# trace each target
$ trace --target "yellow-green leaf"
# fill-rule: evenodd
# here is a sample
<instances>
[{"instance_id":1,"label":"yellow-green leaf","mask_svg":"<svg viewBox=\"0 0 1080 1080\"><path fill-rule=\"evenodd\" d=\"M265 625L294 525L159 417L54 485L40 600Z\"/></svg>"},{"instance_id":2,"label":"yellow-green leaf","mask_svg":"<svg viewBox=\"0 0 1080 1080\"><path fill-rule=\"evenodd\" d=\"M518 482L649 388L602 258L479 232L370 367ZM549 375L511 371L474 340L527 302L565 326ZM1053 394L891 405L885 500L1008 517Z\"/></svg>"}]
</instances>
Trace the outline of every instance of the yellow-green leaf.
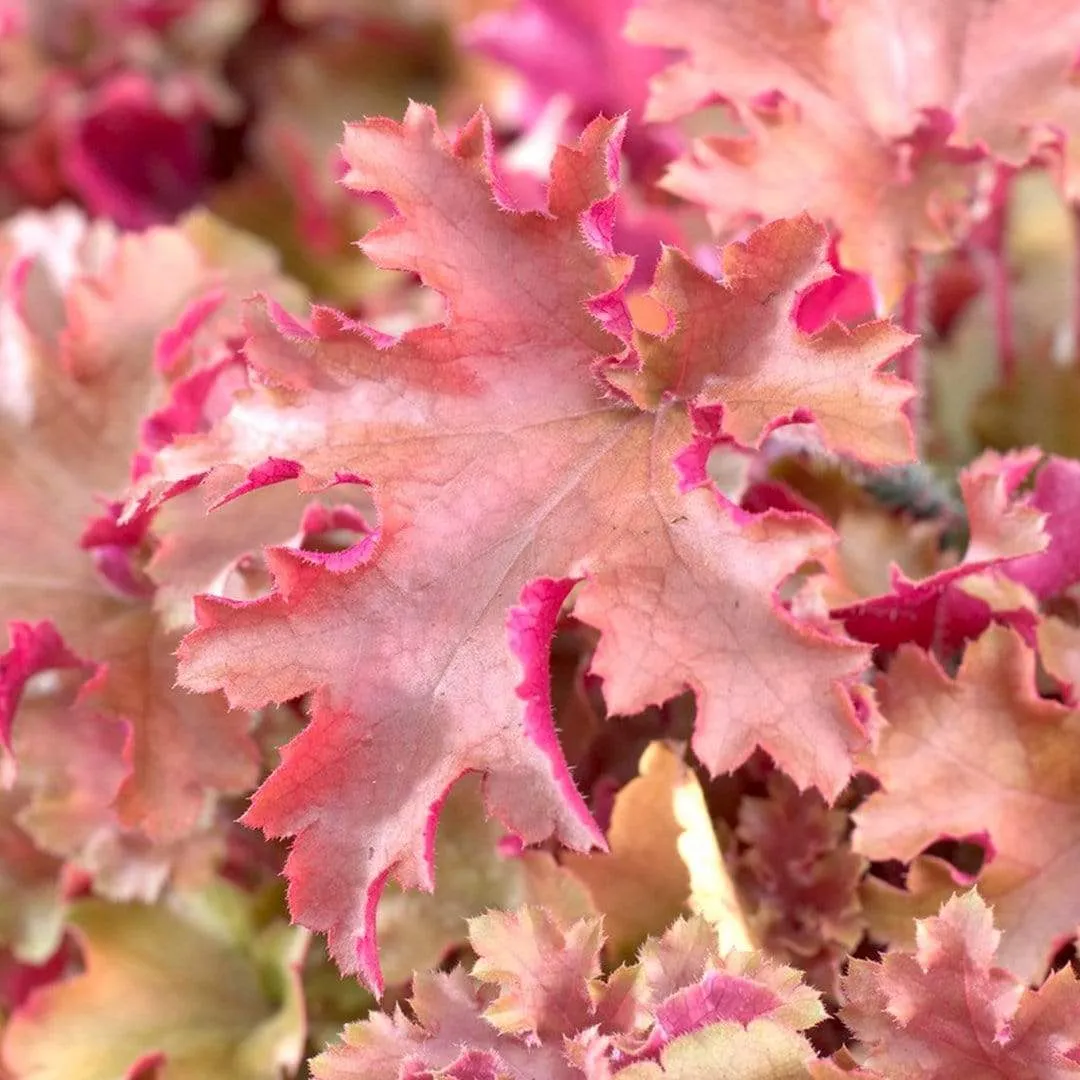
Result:
<instances>
[{"instance_id":1,"label":"yellow-green leaf","mask_svg":"<svg viewBox=\"0 0 1080 1080\"><path fill-rule=\"evenodd\" d=\"M120 1080L135 1063L163 1058L155 1080L274 1080L301 1063L304 1039L304 1011L297 973L307 942L306 934L279 921L259 926L252 900L225 885L156 906L85 901L72 908L71 924L83 950L85 972L45 988L12 1016L4 1039L4 1060L17 1080Z\"/></svg>"}]
</instances>

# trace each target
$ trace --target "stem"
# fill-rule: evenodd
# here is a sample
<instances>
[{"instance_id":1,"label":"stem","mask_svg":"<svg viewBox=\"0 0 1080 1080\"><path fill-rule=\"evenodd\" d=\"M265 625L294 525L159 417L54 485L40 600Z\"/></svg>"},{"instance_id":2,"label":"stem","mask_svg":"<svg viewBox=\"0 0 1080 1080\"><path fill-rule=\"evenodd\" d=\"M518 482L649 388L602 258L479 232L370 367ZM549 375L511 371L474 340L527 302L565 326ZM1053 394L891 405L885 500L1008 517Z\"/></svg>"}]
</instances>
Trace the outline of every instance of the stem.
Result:
<instances>
[{"instance_id":1,"label":"stem","mask_svg":"<svg viewBox=\"0 0 1080 1080\"><path fill-rule=\"evenodd\" d=\"M977 249L981 249L984 276L989 290L998 360L1002 384L1007 385L1014 380L1017 362L1008 259L1006 248L1010 189L1016 170L1008 166L998 166L989 195L989 213L976 229Z\"/></svg>"},{"instance_id":2,"label":"stem","mask_svg":"<svg viewBox=\"0 0 1080 1080\"><path fill-rule=\"evenodd\" d=\"M896 366L897 375L913 384L916 392L905 408L913 430L918 457L922 459L929 412L929 386L926 370L923 337L925 318L925 290L923 256L916 252L913 256L912 280L904 295L900 315L900 320L904 328L919 337L898 356Z\"/></svg>"},{"instance_id":3,"label":"stem","mask_svg":"<svg viewBox=\"0 0 1080 1080\"><path fill-rule=\"evenodd\" d=\"M987 271L994 322L995 339L1002 383L1008 385L1015 377L1017 359L1010 289L1011 284L1007 256L1002 245L986 252Z\"/></svg>"},{"instance_id":4,"label":"stem","mask_svg":"<svg viewBox=\"0 0 1080 1080\"><path fill-rule=\"evenodd\" d=\"M1073 225L1074 250L1073 255L1073 294L1071 298L1072 314L1072 359L1074 364L1080 364L1080 205L1072 205L1071 210L1071 218Z\"/></svg>"}]
</instances>

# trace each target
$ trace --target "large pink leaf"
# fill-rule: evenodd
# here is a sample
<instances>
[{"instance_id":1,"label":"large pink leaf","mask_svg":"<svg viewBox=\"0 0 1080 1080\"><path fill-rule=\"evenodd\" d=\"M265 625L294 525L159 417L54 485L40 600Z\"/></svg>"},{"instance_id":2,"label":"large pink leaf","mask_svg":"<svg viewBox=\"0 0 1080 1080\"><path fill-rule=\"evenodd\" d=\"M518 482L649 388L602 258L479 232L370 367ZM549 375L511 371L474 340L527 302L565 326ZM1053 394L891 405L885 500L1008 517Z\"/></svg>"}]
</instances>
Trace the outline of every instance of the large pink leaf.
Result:
<instances>
[{"instance_id":1,"label":"large pink leaf","mask_svg":"<svg viewBox=\"0 0 1080 1080\"><path fill-rule=\"evenodd\" d=\"M528 842L553 834L572 848L603 842L569 776L551 726L547 653L559 610L577 579L576 614L603 632L594 663L612 710L629 713L693 688L699 701L695 750L713 772L734 767L762 744L801 785L816 784L831 797L844 785L866 736L846 689L866 665L867 651L836 635L800 626L776 601L778 585L832 542L829 530L805 515L745 515L711 491L703 463L727 416L750 445L784 418L814 419L821 399L801 363L812 353L829 372L846 365L866 391L846 412L822 409L820 430L853 453L904 455L908 435L899 414L907 390L874 372L907 337L880 323L857 339L828 331L819 340L799 332L794 316L798 293L826 255L825 233L804 219L775 225L731 257L727 282L697 281L671 339L638 337L631 352L620 349L633 332L619 293L630 266L608 247L619 125L599 120L556 158L546 212L518 212L508 203L479 118L450 145L424 108L413 107L403 126L379 119L348 129L349 184L389 194L400 212L366 239L365 249L380 265L415 271L445 296L448 319L392 341L321 308L307 327L264 307L252 308L247 352L257 385L208 436L177 441L158 457L161 486L210 471L205 487L219 501L297 474L308 489L360 477L373 488L381 532L332 568L316 557L273 548L268 554L276 591L249 605L204 599L182 653L182 680L196 690L224 687L234 706L249 708L314 692L313 723L284 751L282 766L256 794L246 820L273 835L296 835L287 869L294 916L328 934L342 968L379 980L372 926L378 892L391 872L406 886L430 885L434 821L445 792L464 771L483 771L489 809ZM666 390L634 409L613 384L632 381ZM680 382L665 358L698 340L688 379Z\"/></svg>"}]
</instances>

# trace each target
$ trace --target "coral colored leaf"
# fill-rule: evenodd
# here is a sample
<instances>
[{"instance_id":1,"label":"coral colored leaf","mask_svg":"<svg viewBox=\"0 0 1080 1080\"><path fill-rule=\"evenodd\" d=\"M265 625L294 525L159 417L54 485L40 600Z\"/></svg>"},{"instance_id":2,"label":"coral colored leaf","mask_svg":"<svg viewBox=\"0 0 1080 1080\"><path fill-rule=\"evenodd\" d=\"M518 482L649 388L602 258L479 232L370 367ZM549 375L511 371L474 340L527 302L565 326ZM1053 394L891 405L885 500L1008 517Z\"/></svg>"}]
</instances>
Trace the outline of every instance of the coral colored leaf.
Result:
<instances>
[{"instance_id":1,"label":"coral colored leaf","mask_svg":"<svg viewBox=\"0 0 1080 1080\"><path fill-rule=\"evenodd\" d=\"M917 1080L951 1080L959 1076L979 1080L1062 1080L1080 1075L1075 1052L1080 1043L1080 983L1068 967L1055 972L1038 990L1031 990L995 965L1000 937L989 909L974 891L952 898L936 916L919 922L914 954L891 949L880 963L854 959L844 980L841 1016L861 1042L861 1054L871 1075Z\"/></svg>"},{"instance_id":2,"label":"coral colored leaf","mask_svg":"<svg viewBox=\"0 0 1080 1080\"><path fill-rule=\"evenodd\" d=\"M393 1017L378 1013L345 1029L341 1042L312 1061L312 1075L322 1080L399 1080L403 1077L535 1077L539 1080L601 1080L628 1069L644 1068L643 1076L653 1076L651 1063L673 1052L677 1059L686 1036L718 1031L741 1055L783 1046L813 1056L805 1039L793 1040L784 1036L807 1029L825 1017L817 993L800 984L799 974L749 953L720 956L715 932L702 919L680 920L660 939L647 940L639 967L621 967L606 978L599 976L600 924L594 917L567 926L537 908L511 913L493 913L473 922L473 942L479 953L471 982L460 967L447 974L422 973L415 979L409 1020L400 1009ZM779 1041L758 1036L776 1030Z\"/></svg>"},{"instance_id":3,"label":"coral colored leaf","mask_svg":"<svg viewBox=\"0 0 1080 1080\"><path fill-rule=\"evenodd\" d=\"M641 986L638 994L644 1006L656 1014L659 1024L638 1053L654 1051L670 1039L711 1023L736 1020L744 1024L757 1017L768 1016L796 1030L808 1029L825 1016L817 991L802 984L800 973L769 961L758 951L729 951L708 922L698 917L677 920L659 939L649 939L642 948L639 961Z\"/></svg>"},{"instance_id":4,"label":"coral colored leaf","mask_svg":"<svg viewBox=\"0 0 1080 1080\"><path fill-rule=\"evenodd\" d=\"M11 750L11 728L24 690L29 680L40 673L68 668L81 669L86 675L93 668L69 650L54 626L47 621L32 625L15 620L7 626L11 645L6 652L0 655L0 743L6 752Z\"/></svg>"},{"instance_id":5,"label":"coral colored leaf","mask_svg":"<svg viewBox=\"0 0 1080 1080\"><path fill-rule=\"evenodd\" d=\"M43 988L18 1009L5 1030L3 1056L15 1078L113 1080L148 1058L160 1061L160 1080L204 1080L212 1076L273 1080L301 1063L305 1017L296 969L307 945L303 934L280 923L259 927L251 900L221 885L203 894L178 900L173 908L84 901L74 909L70 918L83 953L86 971Z\"/></svg>"},{"instance_id":6,"label":"coral colored leaf","mask_svg":"<svg viewBox=\"0 0 1080 1080\"><path fill-rule=\"evenodd\" d=\"M255 755L246 724L238 724L219 700L202 701L175 689L175 652L180 636L165 634L149 611L135 611L111 622L108 665L101 679L93 681L83 699L84 706L124 718L130 726L123 757L130 770L117 793L116 806L121 823L163 841L176 840L195 831L205 812L208 792L243 792L256 781Z\"/></svg>"},{"instance_id":7,"label":"coral colored leaf","mask_svg":"<svg viewBox=\"0 0 1080 1080\"><path fill-rule=\"evenodd\" d=\"M744 847L735 861L735 878L758 935L770 954L805 970L814 984L831 991L842 962L862 937L864 926L857 890L867 862L852 851L846 837L849 816L840 809L829 809L816 791L799 792L788 778L776 772L769 777L765 797L747 796L740 802L737 835Z\"/></svg>"},{"instance_id":8,"label":"coral colored leaf","mask_svg":"<svg viewBox=\"0 0 1080 1080\"><path fill-rule=\"evenodd\" d=\"M410 1006L416 1021L408 1019L399 1009L393 1017L378 1013L345 1028L340 1042L311 1061L311 1074L318 1080L398 1080L402 1077L436 1077L457 1080L486 1080L508 1076L535 1077L539 1080L577 1080L582 1074L565 1060L560 1040L548 1043L528 1042L500 1033L482 1018L486 998L460 967L448 974L422 973L415 979Z\"/></svg>"},{"instance_id":9,"label":"coral colored leaf","mask_svg":"<svg viewBox=\"0 0 1080 1080\"><path fill-rule=\"evenodd\" d=\"M958 479L968 517L969 540L964 559L966 563L982 564L1041 553L1048 543L1043 527L1046 522L1046 514L1033 496L1030 500L1016 496L1040 458L1038 451L1031 449L1003 455L987 452L966 468Z\"/></svg>"},{"instance_id":10,"label":"coral colored leaf","mask_svg":"<svg viewBox=\"0 0 1080 1080\"><path fill-rule=\"evenodd\" d=\"M160 453L149 488L199 477L216 504L285 478L309 490L358 480L371 485L380 532L359 542L351 565L330 567L308 554L275 548L266 555L276 588L269 596L248 604L202 599L196 629L181 647L181 681L193 690L225 689L234 708L251 708L312 693L312 723L283 752L281 766L256 794L245 820L272 836L295 836L287 867L292 914L306 926L327 932L338 964L378 984L373 912L389 875L407 887L430 886L432 840L441 800L463 772L484 772L487 809L527 843L552 835L577 850L602 840L570 778L551 723L548 653L557 618L576 581L575 615L602 632L593 666L611 711L630 714L693 688L699 701L694 750L713 773L733 768L761 743L803 787L814 783L831 797L841 789L867 736L849 696L869 653L831 630L805 627L781 607L776 590L800 567L829 548L833 536L805 515L746 515L717 495L703 467L710 447L720 440L720 406L668 397L654 411L631 408L601 375L630 369L633 356L607 360L632 333L620 290L630 266L608 248L620 124L599 119L555 158L546 212L516 211L501 183L482 116L449 142L427 109L412 107L401 125L381 118L348 129L349 185L387 193L399 210L363 243L379 265L415 272L445 297L447 319L393 339L319 307L306 326L263 304L251 307L247 351L254 386L207 435L177 439ZM768 327L732 309L732 333ZM778 324L792 319L793 301L769 308ZM844 344L845 354L860 374L883 358L865 362ZM746 288L743 306L756 309L760 298ZM782 413L802 400L795 385Z\"/></svg>"},{"instance_id":11,"label":"coral colored leaf","mask_svg":"<svg viewBox=\"0 0 1080 1080\"><path fill-rule=\"evenodd\" d=\"M153 533L157 544L144 569L156 588L154 604L168 626L189 629L193 623L193 597L199 594L244 595L235 585L245 569L255 570L264 545L272 544L308 550L323 535L341 531L343 546L347 551L369 533L370 498L365 487L343 484L318 500L297 490L294 484L283 483L254 490L246 498L226 504L208 516L199 490L186 491L161 506L154 516Z\"/></svg>"},{"instance_id":12,"label":"coral colored leaf","mask_svg":"<svg viewBox=\"0 0 1080 1080\"><path fill-rule=\"evenodd\" d=\"M19 721L13 732L13 750L18 767L14 824L42 851L64 861L74 880L89 880L98 896L120 901L155 899L169 882L200 881L221 861L223 841L211 828L214 818L208 815L194 830L171 840L150 838L143 829L126 827L117 810L118 796L131 776L131 762L124 759L131 746L131 724L89 705L82 674L54 670L47 674L51 684L45 692L29 694L21 704ZM56 887L61 889L64 878L57 878Z\"/></svg>"},{"instance_id":13,"label":"coral colored leaf","mask_svg":"<svg viewBox=\"0 0 1080 1080\"><path fill-rule=\"evenodd\" d=\"M755 232L747 242L728 245L723 254L724 281L717 282L676 249L666 249L657 270L652 295L668 312L676 328L660 338L639 333L635 343L641 359L641 372L613 372L608 378L644 407L654 408L666 393L704 404L723 404L724 430L746 445L755 447L776 424L794 417L814 419L830 447L874 464L907 461L913 457L911 431L901 409L914 393L911 385L878 370L912 341L910 335L886 322L866 322L852 331L834 321L813 336L799 330L796 315L797 297L814 283L832 276L826 230L806 216L773 222Z\"/></svg>"},{"instance_id":14,"label":"coral colored leaf","mask_svg":"<svg viewBox=\"0 0 1080 1080\"><path fill-rule=\"evenodd\" d=\"M886 305L895 304L911 275L910 251L946 248L968 212L976 178L973 166L985 148L1018 165L1042 142L1051 141L1052 110L1067 87L1080 38L1080 16L1071 0L1007 0L989 5L977 0L960 0L946 5L898 0L825 4L810 0L781 5L760 0L639 0L627 29L633 41L683 50L684 58L654 80L648 116L671 120L719 100L728 103L751 132L749 138L706 137L669 172L667 187L704 205L725 227L746 214L772 218L807 209L839 226L844 263L870 274Z\"/></svg>"},{"instance_id":15,"label":"coral colored leaf","mask_svg":"<svg viewBox=\"0 0 1080 1080\"><path fill-rule=\"evenodd\" d=\"M994 627L968 648L955 679L949 678L933 660L915 648L901 649L879 687L881 710L888 723L868 764L883 785L856 813L855 849L873 859L912 859L940 838L986 838L987 862L975 880L980 893L994 906L996 920L1003 936L998 962L1025 981L1041 978L1060 943L1073 935L1080 917L1077 883L1080 878L1080 715L1057 703L1036 696L1034 655L1012 631Z\"/></svg>"}]
</instances>

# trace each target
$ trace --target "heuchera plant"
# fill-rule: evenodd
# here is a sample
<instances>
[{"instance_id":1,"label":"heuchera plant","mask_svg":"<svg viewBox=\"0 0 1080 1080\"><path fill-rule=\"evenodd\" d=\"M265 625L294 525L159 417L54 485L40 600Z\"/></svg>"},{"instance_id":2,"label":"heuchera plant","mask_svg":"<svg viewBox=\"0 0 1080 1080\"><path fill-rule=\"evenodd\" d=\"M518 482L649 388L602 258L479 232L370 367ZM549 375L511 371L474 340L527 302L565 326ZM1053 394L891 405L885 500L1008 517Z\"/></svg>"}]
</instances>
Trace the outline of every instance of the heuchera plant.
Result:
<instances>
[{"instance_id":1,"label":"heuchera plant","mask_svg":"<svg viewBox=\"0 0 1080 1080\"><path fill-rule=\"evenodd\" d=\"M1079 7L1073 0L515 0L43 0L0 4L0 608L8 630L0 665L0 1080L615 1080L1051 1080L1080 1075L1080 444Z\"/></svg>"}]
</instances>

